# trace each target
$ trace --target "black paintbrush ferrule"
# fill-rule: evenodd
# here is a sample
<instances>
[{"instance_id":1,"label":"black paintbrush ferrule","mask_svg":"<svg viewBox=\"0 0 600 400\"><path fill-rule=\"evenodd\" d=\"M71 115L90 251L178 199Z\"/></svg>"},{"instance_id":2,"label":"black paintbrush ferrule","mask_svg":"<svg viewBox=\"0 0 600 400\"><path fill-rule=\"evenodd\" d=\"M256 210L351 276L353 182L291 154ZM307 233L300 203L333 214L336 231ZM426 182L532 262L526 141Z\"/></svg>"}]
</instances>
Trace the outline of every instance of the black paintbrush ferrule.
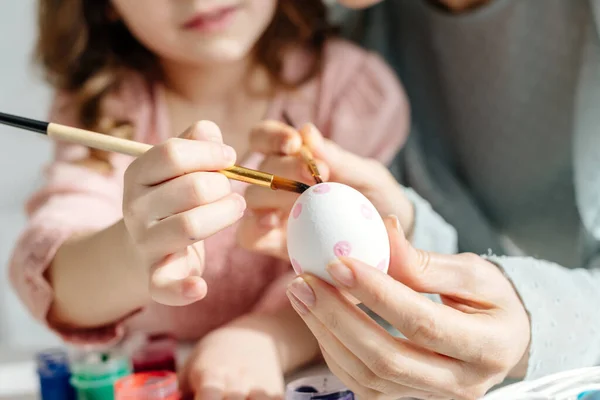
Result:
<instances>
[{"instance_id":1,"label":"black paintbrush ferrule","mask_svg":"<svg viewBox=\"0 0 600 400\"><path fill-rule=\"evenodd\" d=\"M47 130L49 123L37 120L22 117L8 114L0 112L0 124L12 126L14 127L28 130L43 134L47 134Z\"/></svg>"}]
</instances>

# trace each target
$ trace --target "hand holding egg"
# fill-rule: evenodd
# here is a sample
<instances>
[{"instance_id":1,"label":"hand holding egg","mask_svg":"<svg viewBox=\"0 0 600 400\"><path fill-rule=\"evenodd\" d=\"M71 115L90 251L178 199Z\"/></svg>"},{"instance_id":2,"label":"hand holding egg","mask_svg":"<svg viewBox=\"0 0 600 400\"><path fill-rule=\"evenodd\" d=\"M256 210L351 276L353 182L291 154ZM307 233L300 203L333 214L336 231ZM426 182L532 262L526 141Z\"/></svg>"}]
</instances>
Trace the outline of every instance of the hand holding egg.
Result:
<instances>
[{"instance_id":1,"label":"hand holding egg","mask_svg":"<svg viewBox=\"0 0 600 400\"><path fill-rule=\"evenodd\" d=\"M404 232L410 235L414 216L412 204L404 194L403 189L384 165L371 159L361 157L344 149L326 138L311 124L306 124L299 131L283 123L276 121L264 121L252 131L250 144L253 151L265 156L258 169L310 184L314 182L306 163L299 154L300 148L303 143L311 150L324 181L335 181L356 189L367 198L366 202L378 210L380 215L394 214L398 216ZM252 251L277 257L285 260L289 259L287 232L288 217L298 197L291 193L280 193L253 186L247 189L245 195L248 211L243 218L238 229L238 240L241 246Z\"/></svg>"},{"instance_id":2,"label":"hand holding egg","mask_svg":"<svg viewBox=\"0 0 600 400\"><path fill-rule=\"evenodd\" d=\"M327 182L312 186L297 199L288 218L287 231L287 247L292 266L297 274L310 273L319 277L329 283L335 284L326 270L327 265L339 257L349 257L359 260L384 272L388 270L390 255L389 239L384 222L372 203L358 191L348 186L338 183Z\"/></svg>"}]
</instances>

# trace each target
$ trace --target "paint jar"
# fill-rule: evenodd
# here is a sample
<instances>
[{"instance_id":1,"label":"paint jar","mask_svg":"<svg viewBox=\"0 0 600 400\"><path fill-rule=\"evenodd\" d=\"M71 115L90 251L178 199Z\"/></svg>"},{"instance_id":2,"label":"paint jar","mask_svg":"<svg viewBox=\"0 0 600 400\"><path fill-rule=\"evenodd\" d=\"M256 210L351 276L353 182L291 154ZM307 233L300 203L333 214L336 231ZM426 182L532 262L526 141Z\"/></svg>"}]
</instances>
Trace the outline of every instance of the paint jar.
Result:
<instances>
[{"instance_id":1,"label":"paint jar","mask_svg":"<svg viewBox=\"0 0 600 400\"><path fill-rule=\"evenodd\" d=\"M114 400L114 385L117 380L123 377L131 374L132 370L129 359L123 355L117 352L109 353L88 353L80 355L77 360L73 362L71 384L76 388L78 400Z\"/></svg>"},{"instance_id":2,"label":"paint jar","mask_svg":"<svg viewBox=\"0 0 600 400\"><path fill-rule=\"evenodd\" d=\"M168 371L152 371L138 373L122 378L115 383L115 400L180 400L180 395L177 376L174 372Z\"/></svg>"},{"instance_id":3,"label":"paint jar","mask_svg":"<svg viewBox=\"0 0 600 400\"><path fill-rule=\"evenodd\" d=\"M40 398L43 400L75 400L75 391L70 383L71 373L69 365L69 359L68 354L64 349L50 349L40 352L36 356L36 368L39 379L40 387Z\"/></svg>"},{"instance_id":4,"label":"paint jar","mask_svg":"<svg viewBox=\"0 0 600 400\"><path fill-rule=\"evenodd\" d=\"M134 372L165 371L169 371L176 372L176 349L177 343L174 337L167 334L157 334L146 337L144 342L134 351L131 358Z\"/></svg>"},{"instance_id":5,"label":"paint jar","mask_svg":"<svg viewBox=\"0 0 600 400\"><path fill-rule=\"evenodd\" d=\"M593 390L595 391L588 391L581 393L578 395L577 400L600 400L600 391L599 391Z\"/></svg>"},{"instance_id":6,"label":"paint jar","mask_svg":"<svg viewBox=\"0 0 600 400\"><path fill-rule=\"evenodd\" d=\"M286 400L355 400L354 394L337 378L333 375L328 374L318 376L308 377L296 380L288 384L286 388Z\"/></svg>"}]
</instances>

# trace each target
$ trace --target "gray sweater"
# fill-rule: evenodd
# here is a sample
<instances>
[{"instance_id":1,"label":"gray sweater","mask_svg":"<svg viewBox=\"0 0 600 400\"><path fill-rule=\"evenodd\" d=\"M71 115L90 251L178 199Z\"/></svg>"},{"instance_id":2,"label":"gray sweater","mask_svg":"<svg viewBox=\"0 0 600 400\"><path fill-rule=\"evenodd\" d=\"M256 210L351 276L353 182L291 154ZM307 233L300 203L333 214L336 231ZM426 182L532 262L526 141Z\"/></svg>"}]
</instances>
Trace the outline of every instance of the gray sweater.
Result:
<instances>
[{"instance_id":1,"label":"gray sweater","mask_svg":"<svg viewBox=\"0 0 600 400\"><path fill-rule=\"evenodd\" d=\"M516 288L531 318L532 334L527 380L570 368L595 365L600 362L600 23L598 0L493 0L487 5L466 14L450 15L425 0L387 0L367 11L342 13L346 34L383 54L397 71L410 97L414 127L408 145L396 160L395 169L416 204L416 246L439 252L469 251L483 254L501 267Z\"/></svg>"}]
</instances>

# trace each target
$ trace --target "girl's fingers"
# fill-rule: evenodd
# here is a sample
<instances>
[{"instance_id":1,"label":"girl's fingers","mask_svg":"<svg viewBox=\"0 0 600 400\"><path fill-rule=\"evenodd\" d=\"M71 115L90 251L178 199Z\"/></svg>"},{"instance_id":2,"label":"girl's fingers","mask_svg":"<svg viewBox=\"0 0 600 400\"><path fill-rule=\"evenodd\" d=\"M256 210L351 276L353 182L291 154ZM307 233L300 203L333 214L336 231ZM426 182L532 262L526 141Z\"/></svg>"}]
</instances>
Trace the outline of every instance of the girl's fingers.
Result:
<instances>
[{"instance_id":1,"label":"girl's fingers","mask_svg":"<svg viewBox=\"0 0 600 400\"><path fill-rule=\"evenodd\" d=\"M169 255L161 262L153 266L150 271L150 294L153 300L162 304L170 306L181 306L190 304L199 300L205 297L207 293L207 284L190 265L187 255L187 250Z\"/></svg>"},{"instance_id":2,"label":"girl's fingers","mask_svg":"<svg viewBox=\"0 0 600 400\"><path fill-rule=\"evenodd\" d=\"M284 210L289 211L298 197L295 193L279 191L275 191L257 186L249 186L245 193L245 198L248 209L258 212L264 212L274 210Z\"/></svg>"},{"instance_id":3,"label":"girl's fingers","mask_svg":"<svg viewBox=\"0 0 600 400\"><path fill-rule=\"evenodd\" d=\"M192 374L190 381L194 376L198 376L190 383L194 391L195 395L194 400L224 400L227 387L227 383L225 377L218 373L212 373L209 371L203 371L202 373Z\"/></svg>"},{"instance_id":4,"label":"girl's fingers","mask_svg":"<svg viewBox=\"0 0 600 400\"><path fill-rule=\"evenodd\" d=\"M227 196L231 193L231 187L229 179L223 174L215 172L193 172L179 177L152 188L136 200L132 208L144 210L150 210L146 213L150 216L149 224L182 212L217 201Z\"/></svg>"},{"instance_id":5,"label":"girl's fingers","mask_svg":"<svg viewBox=\"0 0 600 400\"><path fill-rule=\"evenodd\" d=\"M231 374L227 379L227 387L225 395L223 400L247 400L247 396L251 390L252 384L246 376L242 374Z\"/></svg>"},{"instance_id":6,"label":"girl's fingers","mask_svg":"<svg viewBox=\"0 0 600 400\"><path fill-rule=\"evenodd\" d=\"M296 180L309 184L314 184L315 182L307 163L300 155L295 155L293 156L274 156L266 157L259 167L260 170L272 173L285 178ZM329 180L329 167L322 161L316 158L315 162L323 180Z\"/></svg>"},{"instance_id":7,"label":"girl's fingers","mask_svg":"<svg viewBox=\"0 0 600 400\"><path fill-rule=\"evenodd\" d=\"M380 172L387 172L387 169L380 163L359 156L346 150L333 141L324 138L315 126L311 124L306 124L301 128L300 132L304 141L312 150L314 157L322 161L332 171L330 175L335 175L335 181L340 182L353 187L363 187L367 183L374 179L376 180L380 178ZM377 165L378 169L373 168Z\"/></svg>"},{"instance_id":8,"label":"girl's fingers","mask_svg":"<svg viewBox=\"0 0 600 400\"><path fill-rule=\"evenodd\" d=\"M270 120L263 122L253 129L250 134L250 147L254 152L258 152L267 155L275 155L294 154L298 152L302 144L302 140L300 134L292 127L282 122Z\"/></svg>"},{"instance_id":9,"label":"girl's fingers","mask_svg":"<svg viewBox=\"0 0 600 400\"><path fill-rule=\"evenodd\" d=\"M249 186L245 192L245 196L249 209L255 210L276 209L280 209L288 212L298 197L295 193L271 190L256 186ZM288 156L284 157L269 157L262 163L259 169L289 179L300 181L310 185L315 183L306 163L298 156ZM326 165L317 160L316 162L323 180L328 180L329 176L329 170Z\"/></svg>"},{"instance_id":10,"label":"girl's fingers","mask_svg":"<svg viewBox=\"0 0 600 400\"><path fill-rule=\"evenodd\" d=\"M217 201L170 216L152 225L147 231L144 240L146 253L151 259L157 256L161 257L165 254L169 254L179 251L196 242L207 238L238 221L242 216L245 209L245 202L242 196L233 193Z\"/></svg>"},{"instance_id":11,"label":"girl's fingers","mask_svg":"<svg viewBox=\"0 0 600 400\"><path fill-rule=\"evenodd\" d=\"M431 387L446 393L447 388L456 387L456 379L464 374L461 364L455 360L414 346L405 340L393 338L371 319L342 296L338 290L312 275L304 275L295 279L289 290L306 305L310 311L302 316L306 321L313 316L317 319L351 352L378 376L391 379L400 384L425 390ZM413 303L403 303L403 307L412 308ZM388 302L392 301L393 297L386 300ZM391 295L386 290L385 295ZM387 360L384 364L381 360ZM367 302L363 303L368 307Z\"/></svg>"},{"instance_id":12,"label":"girl's fingers","mask_svg":"<svg viewBox=\"0 0 600 400\"><path fill-rule=\"evenodd\" d=\"M126 171L125 179L134 179L136 184L146 186L153 186L188 173L203 171L217 171L228 168L234 165L236 160L236 153L234 149L226 145L217 142L188 140L179 138L172 138L161 144L154 146L143 155L135 160Z\"/></svg>"},{"instance_id":13,"label":"girl's fingers","mask_svg":"<svg viewBox=\"0 0 600 400\"><path fill-rule=\"evenodd\" d=\"M289 260L287 252L285 225L282 225L282 217L278 216L279 212L267 212L263 214L259 213L250 213L245 215L242 219L236 232L239 245L248 250L262 254L265 254L285 260ZM267 225L267 222L277 223L277 226ZM269 221L260 221L265 218Z\"/></svg>"}]
</instances>

